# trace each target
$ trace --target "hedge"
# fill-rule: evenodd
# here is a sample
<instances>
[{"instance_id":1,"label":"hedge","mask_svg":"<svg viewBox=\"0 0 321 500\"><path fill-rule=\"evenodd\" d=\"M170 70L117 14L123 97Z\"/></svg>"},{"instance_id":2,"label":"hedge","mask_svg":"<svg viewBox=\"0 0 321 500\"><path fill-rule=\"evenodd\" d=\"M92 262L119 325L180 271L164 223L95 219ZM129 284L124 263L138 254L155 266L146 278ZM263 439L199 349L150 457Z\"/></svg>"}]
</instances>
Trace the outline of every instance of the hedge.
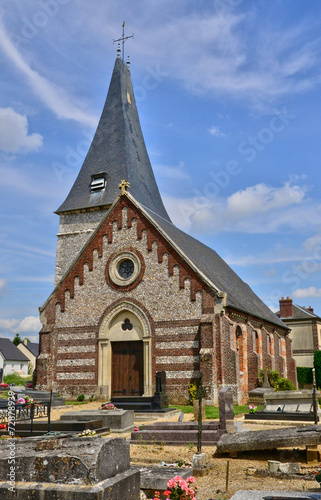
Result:
<instances>
[{"instance_id":1,"label":"hedge","mask_svg":"<svg viewBox=\"0 0 321 500\"><path fill-rule=\"evenodd\" d=\"M308 367L297 367L297 376L298 384L304 385L305 384L312 384L313 382L312 368Z\"/></svg>"}]
</instances>

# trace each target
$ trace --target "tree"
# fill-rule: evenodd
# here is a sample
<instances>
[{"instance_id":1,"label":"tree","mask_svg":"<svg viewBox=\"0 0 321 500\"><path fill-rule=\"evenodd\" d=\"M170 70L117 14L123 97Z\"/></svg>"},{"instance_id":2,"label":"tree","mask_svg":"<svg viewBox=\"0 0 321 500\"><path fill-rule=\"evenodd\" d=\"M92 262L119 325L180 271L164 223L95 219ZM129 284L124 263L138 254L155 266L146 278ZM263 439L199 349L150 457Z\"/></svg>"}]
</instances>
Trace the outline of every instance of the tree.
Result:
<instances>
[{"instance_id":1,"label":"tree","mask_svg":"<svg viewBox=\"0 0 321 500\"><path fill-rule=\"evenodd\" d=\"M317 388L320 388L321 386L321 351L315 351L314 354L314 364L316 380L316 384Z\"/></svg>"},{"instance_id":2,"label":"tree","mask_svg":"<svg viewBox=\"0 0 321 500\"><path fill-rule=\"evenodd\" d=\"M13 342L17 347L21 342L22 344L22 338L21 340L20 336L18 332L15 336L14 340L13 338Z\"/></svg>"}]
</instances>

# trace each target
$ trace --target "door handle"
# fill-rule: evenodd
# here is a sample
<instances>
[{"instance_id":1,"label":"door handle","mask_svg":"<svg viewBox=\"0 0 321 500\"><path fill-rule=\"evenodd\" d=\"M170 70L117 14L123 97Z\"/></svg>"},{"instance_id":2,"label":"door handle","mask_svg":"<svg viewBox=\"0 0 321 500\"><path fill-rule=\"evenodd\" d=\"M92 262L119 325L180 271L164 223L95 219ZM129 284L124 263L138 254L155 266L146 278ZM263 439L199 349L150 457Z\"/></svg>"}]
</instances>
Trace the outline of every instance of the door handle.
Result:
<instances>
[{"instance_id":1,"label":"door handle","mask_svg":"<svg viewBox=\"0 0 321 500\"><path fill-rule=\"evenodd\" d=\"M132 378L132 375L129 375L129 379L131 382Z\"/></svg>"}]
</instances>

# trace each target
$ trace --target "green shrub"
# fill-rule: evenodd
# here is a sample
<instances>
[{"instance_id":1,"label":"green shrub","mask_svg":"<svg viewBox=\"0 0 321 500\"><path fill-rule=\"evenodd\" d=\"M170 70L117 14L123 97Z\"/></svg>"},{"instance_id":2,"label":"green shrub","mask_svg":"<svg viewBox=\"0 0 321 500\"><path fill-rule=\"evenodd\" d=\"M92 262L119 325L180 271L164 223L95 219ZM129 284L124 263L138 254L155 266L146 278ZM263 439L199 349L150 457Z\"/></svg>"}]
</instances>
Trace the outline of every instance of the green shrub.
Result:
<instances>
[{"instance_id":1,"label":"green shrub","mask_svg":"<svg viewBox=\"0 0 321 500\"><path fill-rule=\"evenodd\" d=\"M294 385L289 379L282 377L280 377L277 384L276 391L287 391L296 390L295 386Z\"/></svg>"},{"instance_id":2,"label":"green shrub","mask_svg":"<svg viewBox=\"0 0 321 500\"><path fill-rule=\"evenodd\" d=\"M80 394L79 396L78 394L77 401L80 402L84 401L85 397L84 394Z\"/></svg>"},{"instance_id":3,"label":"green shrub","mask_svg":"<svg viewBox=\"0 0 321 500\"><path fill-rule=\"evenodd\" d=\"M315 351L314 354L314 366L315 370L316 382L317 388L320 388L321 386L321 351Z\"/></svg>"},{"instance_id":4,"label":"green shrub","mask_svg":"<svg viewBox=\"0 0 321 500\"><path fill-rule=\"evenodd\" d=\"M297 376L298 384L302 385L307 384L312 384L313 382L312 368L306 367L297 367Z\"/></svg>"},{"instance_id":5,"label":"green shrub","mask_svg":"<svg viewBox=\"0 0 321 500\"><path fill-rule=\"evenodd\" d=\"M272 388L276 388L280 377L278 370L267 370L268 379L269 383ZM262 387L264 380L264 372L265 371L261 370L260 371L258 374L258 387Z\"/></svg>"}]
</instances>

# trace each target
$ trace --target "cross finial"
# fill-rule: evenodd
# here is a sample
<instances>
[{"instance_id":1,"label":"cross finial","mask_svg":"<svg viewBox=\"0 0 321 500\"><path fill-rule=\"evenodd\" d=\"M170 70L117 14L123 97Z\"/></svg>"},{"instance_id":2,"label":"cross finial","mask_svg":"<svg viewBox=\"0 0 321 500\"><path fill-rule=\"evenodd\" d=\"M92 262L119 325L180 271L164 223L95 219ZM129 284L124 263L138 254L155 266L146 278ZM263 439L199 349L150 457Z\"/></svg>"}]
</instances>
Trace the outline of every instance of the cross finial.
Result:
<instances>
[{"instance_id":1,"label":"cross finial","mask_svg":"<svg viewBox=\"0 0 321 500\"><path fill-rule=\"evenodd\" d=\"M133 34L129 36L125 36L124 28L125 26L125 20L122 25L122 29L123 29L122 33L122 37L116 40L113 39L113 43L118 42L122 42L122 59L124 62L124 45L126 40L130 38L134 38L134 32Z\"/></svg>"},{"instance_id":2,"label":"cross finial","mask_svg":"<svg viewBox=\"0 0 321 500\"><path fill-rule=\"evenodd\" d=\"M128 188L130 187L130 183L126 180L122 180L120 184L118 186L121 191L121 195L124 195Z\"/></svg>"}]
</instances>

